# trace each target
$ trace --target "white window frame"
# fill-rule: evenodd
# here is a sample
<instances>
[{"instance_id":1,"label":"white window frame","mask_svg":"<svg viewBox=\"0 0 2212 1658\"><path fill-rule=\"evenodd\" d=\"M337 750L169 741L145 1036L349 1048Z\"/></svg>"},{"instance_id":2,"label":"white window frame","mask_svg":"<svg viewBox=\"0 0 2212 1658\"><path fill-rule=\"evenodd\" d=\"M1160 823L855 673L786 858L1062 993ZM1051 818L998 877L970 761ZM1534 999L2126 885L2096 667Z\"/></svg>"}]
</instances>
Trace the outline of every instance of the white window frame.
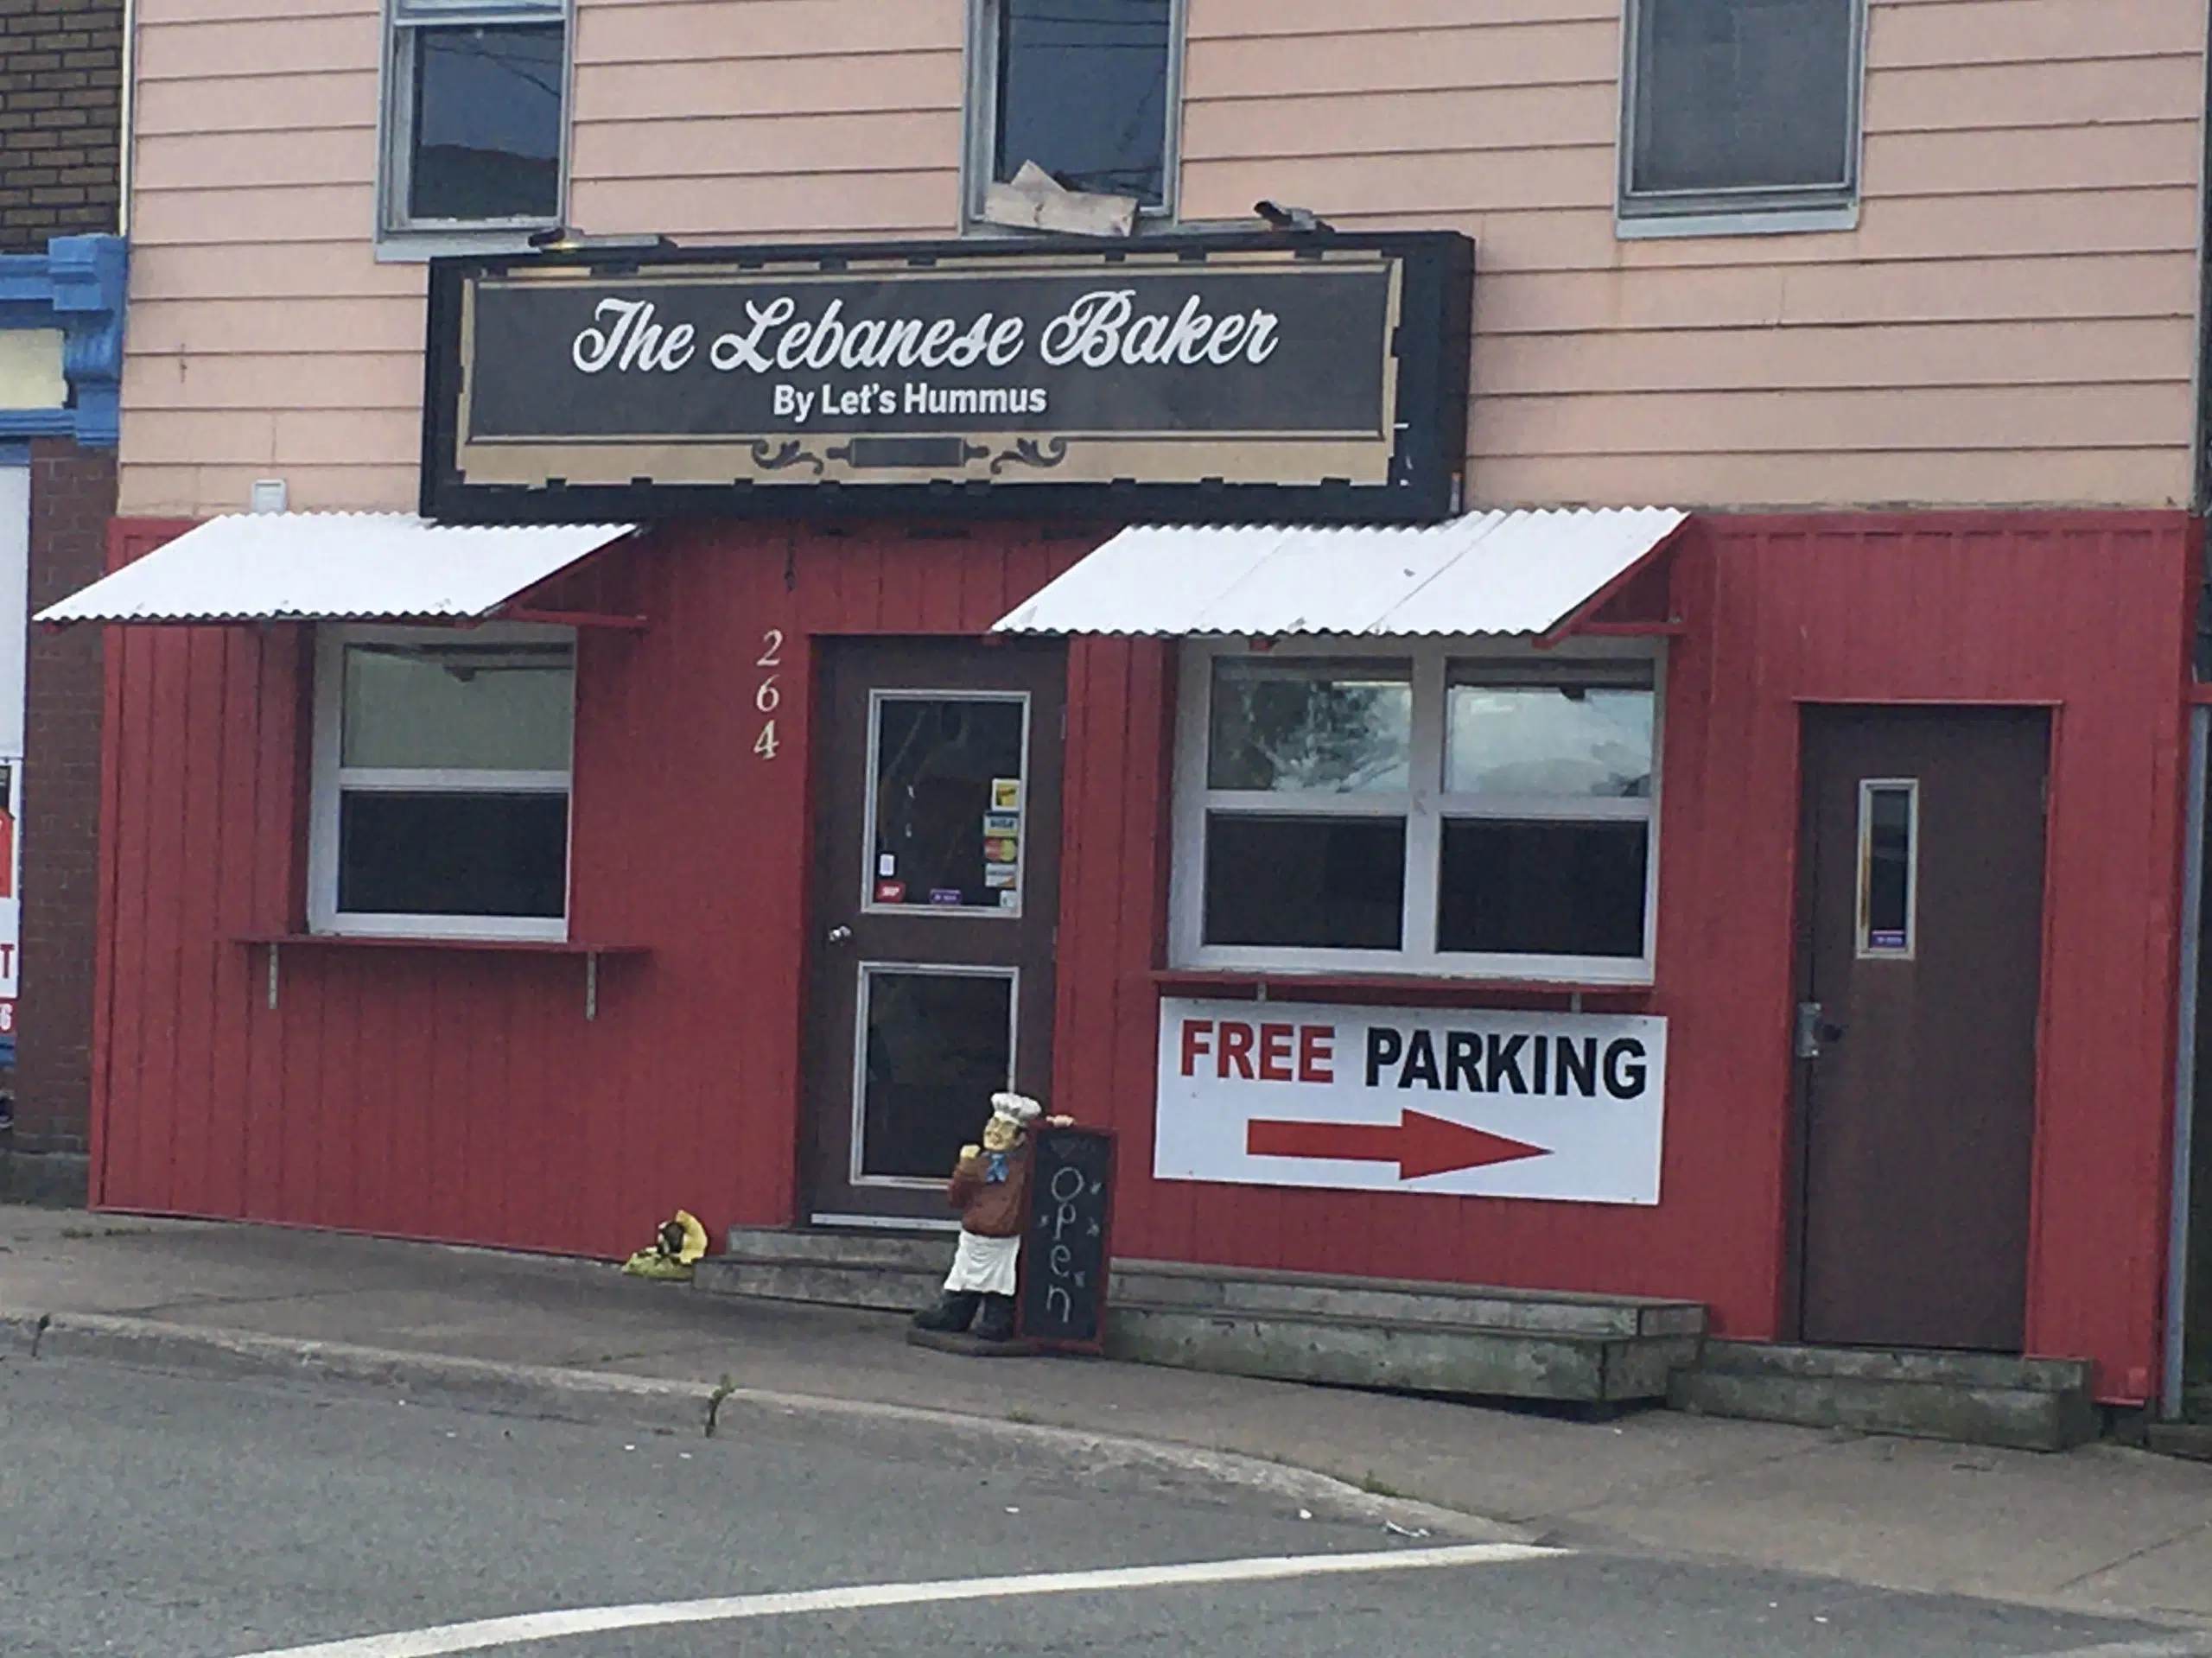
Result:
<instances>
[{"instance_id":1,"label":"white window frame","mask_svg":"<svg viewBox=\"0 0 2212 1658\"><path fill-rule=\"evenodd\" d=\"M1859 790L1855 936L1856 958L1862 961L1910 962L1916 957L1918 873L1922 838L1920 780L1916 778L1895 777L1861 779ZM1873 841L1873 801L1878 792L1904 792L1906 796L1906 868L1904 943L1902 947L1876 945L1872 941L1871 909Z\"/></svg>"},{"instance_id":2,"label":"white window frame","mask_svg":"<svg viewBox=\"0 0 2212 1658\"><path fill-rule=\"evenodd\" d=\"M1021 233L985 222L981 218L986 191L995 181L999 118L998 84L1002 0L969 0L966 50L966 98L962 187L962 228L965 233L1009 236ZM1164 112L1162 200L1157 206L1140 206L1139 228L1171 226L1177 222L1184 115L1183 101L1188 0L1170 0L1170 38Z\"/></svg>"},{"instance_id":3,"label":"white window frame","mask_svg":"<svg viewBox=\"0 0 2212 1658\"><path fill-rule=\"evenodd\" d=\"M854 1026L851 1112L847 1178L852 1187L914 1191L943 1191L944 1177L922 1178L868 1174L864 1169L869 1016L874 980L895 975L1001 980L1008 985L1008 1042L1006 1089L1013 1090L1019 1073L1023 975L1019 965L872 959L857 963L858 982Z\"/></svg>"},{"instance_id":4,"label":"white window frame","mask_svg":"<svg viewBox=\"0 0 2212 1658\"><path fill-rule=\"evenodd\" d=\"M1667 656L1658 643L1569 640L1542 652L1528 641L1487 638L1299 638L1279 641L1262 657L1244 639L1185 639L1182 644L1179 673L1170 894L1169 961L1171 968L1266 974L1403 974L1474 980L1635 986L1651 984L1656 954ZM1445 819L1594 821L1633 818L1649 822L1643 955L1637 958L1441 951L1436 948L1438 886ZM1507 663L1637 662L1652 665L1654 708L1652 787L1649 797L1561 799L1447 793L1443 790L1449 666L1453 662ZM1288 663L1338 657L1407 663L1411 671L1410 786L1406 791L1346 793L1215 791L1206 786L1213 664L1221 657L1246 656ZM1210 809L1254 816L1403 817L1406 823L1406 879L1400 950L1207 944L1203 938L1206 818Z\"/></svg>"},{"instance_id":5,"label":"white window frame","mask_svg":"<svg viewBox=\"0 0 2212 1658\"><path fill-rule=\"evenodd\" d=\"M425 259L441 254L525 250L531 233L563 224L569 190L575 30L574 0L383 0L382 91L377 197L378 257L389 259ZM563 35L558 178L555 211L550 216L520 216L482 220L415 219L408 211L413 150L414 41L421 29L446 27L545 24L560 22Z\"/></svg>"},{"instance_id":6,"label":"white window frame","mask_svg":"<svg viewBox=\"0 0 2212 1658\"><path fill-rule=\"evenodd\" d=\"M573 848L573 717L569 765L560 772L352 768L341 765L344 650L350 644L464 642L481 645L576 643L574 629L543 625L491 624L460 634L450 629L347 624L319 626L315 644L307 905L308 931L335 936L567 942L572 906ZM563 913L559 918L406 914L337 910L340 792L381 790L411 792L560 794L569 805L569 831Z\"/></svg>"},{"instance_id":7,"label":"white window frame","mask_svg":"<svg viewBox=\"0 0 2212 1658\"><path fill-rule=\"evenodd\" d=\"M1644 9L1652 0L1624 0L1623 50L1616 193L1616 232L1622 239L1851 230L1858 225L1861 187L1868 0L1853 0L1849 51L1845 179L1839 183L1796 186L1744 187L1699 191L1637 191L1633 185L1641 30Z\"/></svg>"},{"instance_id":8,"label":"white window frame","mask_svg":"<svg viewBox=\"0 0 2212 1658\"><path fill-rule=\"evenodd\" d=\"M874 915L1018 920L1023 916L1030 862L1027 829L1033 742L1032 698L1027 691L969 689L915 689L902 687L870 689L868 729L868 749L864 798L869 804L869 817L863 835L859 906L862 913ZM1019 706L1021 713L1021 785L1024 831L1018 838L1014 904L995 907L878 903L874 896L878 880L875 810L880 785L881 714L887 704L944 701L995 702Z\"/></svg>"}]
</instances>

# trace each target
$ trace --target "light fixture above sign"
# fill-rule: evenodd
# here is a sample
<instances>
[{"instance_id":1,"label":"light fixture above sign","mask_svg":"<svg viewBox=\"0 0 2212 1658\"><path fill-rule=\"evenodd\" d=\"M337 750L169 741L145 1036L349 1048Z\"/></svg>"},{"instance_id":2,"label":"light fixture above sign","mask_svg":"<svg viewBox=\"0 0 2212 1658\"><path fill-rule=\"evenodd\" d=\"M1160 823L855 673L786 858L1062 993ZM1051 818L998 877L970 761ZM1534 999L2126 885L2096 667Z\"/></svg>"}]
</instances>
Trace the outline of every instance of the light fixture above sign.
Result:
<instances>
[{"instance_id":1,"label":"light fixture above sign","mask_svg":"<svg viewBox=\"0 0 2212 1658\"><path fill-rule=\"evenodd\" d=\"M1364 237L1243 237L1163 244L1158 251L963 244L478 258L435 262L432 279L423 510L455 520L856 516L916 510L947 516L1423 521L1450 513L1464 454L1472 245L1453 232Z\"/></svg>"}]
</instances>

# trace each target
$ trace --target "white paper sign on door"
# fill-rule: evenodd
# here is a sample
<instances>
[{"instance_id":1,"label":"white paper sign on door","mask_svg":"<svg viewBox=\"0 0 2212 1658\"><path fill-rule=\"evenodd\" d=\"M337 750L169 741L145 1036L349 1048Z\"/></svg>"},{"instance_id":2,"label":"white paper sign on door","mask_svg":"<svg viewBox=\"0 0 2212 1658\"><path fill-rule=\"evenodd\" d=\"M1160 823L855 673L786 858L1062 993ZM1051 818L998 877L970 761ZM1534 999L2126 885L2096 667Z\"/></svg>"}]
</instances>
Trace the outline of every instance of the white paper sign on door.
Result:
<instances>
[{"instance_id":1,"label":"white paper sign on door","mask_svg":"<svg viewBox=\"0 0 2212 1658\"><path fill-rule=\"evenodd\" d=\"M1160 1003L1154 1177L1257 1185L1425 1192L1647 1205L1659 1203L1667 1035L1664 1018L1170 999Z\"/></svg>"}]
</instances>

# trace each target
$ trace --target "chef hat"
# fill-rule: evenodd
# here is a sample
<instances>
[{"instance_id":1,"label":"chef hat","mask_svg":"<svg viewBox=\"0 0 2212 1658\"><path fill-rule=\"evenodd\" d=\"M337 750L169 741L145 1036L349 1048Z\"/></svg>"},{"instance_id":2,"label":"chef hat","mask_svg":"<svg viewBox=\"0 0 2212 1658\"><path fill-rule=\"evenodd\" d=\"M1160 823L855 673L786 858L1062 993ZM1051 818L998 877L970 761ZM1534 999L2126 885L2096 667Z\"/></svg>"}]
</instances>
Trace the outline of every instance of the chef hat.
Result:
<instances>
[{"instance_id":1,"label":"chef hat","mask_svg":"<svg viewBox=\"0 0 2212 1658\"><path fill-rule=\"evenodd\" d=\"M1034 1099L1012 1093L998 1093L992 1096L991 1102L993 1115L1009 1122L1018 1128L1025 1128L1041 1114L1042 1107Z\"/></svg>"}]
</instances>

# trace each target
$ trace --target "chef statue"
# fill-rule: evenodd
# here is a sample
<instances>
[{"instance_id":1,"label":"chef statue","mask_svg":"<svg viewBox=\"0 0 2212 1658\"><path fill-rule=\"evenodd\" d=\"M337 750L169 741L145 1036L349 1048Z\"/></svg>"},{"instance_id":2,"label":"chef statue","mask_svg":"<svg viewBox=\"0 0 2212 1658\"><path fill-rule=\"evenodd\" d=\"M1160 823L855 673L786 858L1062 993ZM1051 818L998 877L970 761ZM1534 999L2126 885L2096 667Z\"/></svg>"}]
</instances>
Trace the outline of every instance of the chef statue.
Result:
<instances>
[{"instance_id":1,"label":"chef statue","mask_svg":"<svg viewBox=\"0 0 2212 1658\"><path fill-rule=\"evenodd\" d=\"M939 1332L965 1332L973 1322L978 1339L1005 1342L1014 1336L1016 1271L1022 1236L1029 1221L1033 1148L1028 1130L1042 1112L1036 1100L1001 1092L991 1097L992 1115L983 1128L981 1145L964 1145L947 1188L948 1202L963 1214L954 1261L937 1302L914 1318L916 1328ZM1071 1127L1073 1118L1056 1115L1045 1120L1052 1128Z\"/></svg>"}]
</instances>

